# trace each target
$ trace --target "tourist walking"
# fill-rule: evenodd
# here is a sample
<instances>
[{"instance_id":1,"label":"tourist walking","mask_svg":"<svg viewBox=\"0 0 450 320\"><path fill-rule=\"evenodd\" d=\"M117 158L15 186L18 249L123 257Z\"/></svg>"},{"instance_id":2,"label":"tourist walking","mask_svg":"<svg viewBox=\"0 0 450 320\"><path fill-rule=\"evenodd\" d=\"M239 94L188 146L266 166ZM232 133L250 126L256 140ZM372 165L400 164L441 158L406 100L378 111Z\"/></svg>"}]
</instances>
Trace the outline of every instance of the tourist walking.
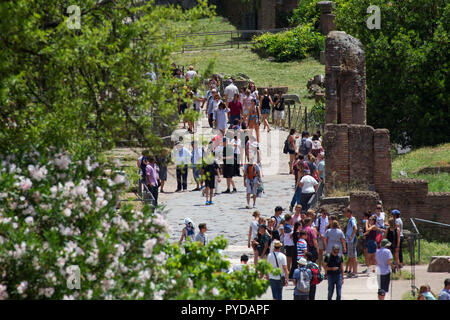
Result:
<instances>
[{"instance_id":1,"label":"tourist walking","mask_svg":"<svg viewBox=\"0 0 450 320\"><path fill-rule=\"evenodd\" d=\"M341 292L342 286L344 282L344 274L343 259L340 253L341 248L337 244L332 246L331 252L326 254L324 261L324 268L326 272L328 281L328 300L332 300L333 295L336 288L336 300L341 300Z\"/></svg>"},{"instance_id":2,"label":"tourist walking","mask_svg":"<svg viewBox=\"0 0 450 320\"><path fill-rule=\"evenodd\" d=\"M318 186L318 182L311 176L311 172L309 170L305 170L304 173L305 174L301 179L299 185L301 189L301 199L302 211L305 212L309 209L309 201L313 195L314 195L317 190Z\"/></svg>"},{"instance_id":3,"label":"tourist walking","mask_svg":"<svg viewBox=\"0 0 450 320\"><path fill-rule=\"evenodd\" d=\"M319 270L323 270L322 269L323 254L326 248L325 243L325 237L326 227L329 223L328 214L326 209L322 208L320 211L320 215L316 220L316 225L318 233L317 242L318 240L318 260Z\"/></svg>"},{"instance_id":4,"label":"tourist walking","mask_svg":"<svg viewBox=\"0 0 450 320\"><path fill-rule=\"evenodd\" d=\"M283 130L284 129L285 119L285 104L284 99L282 96L282 91L278 91L278 93L275 99L274 104L274 126L278 128L278 123L280 120L281 129Z\"/></svg>"},{"instance_id":5,"label":"tourist walking","mask_svg":"<svg viewBox=\"0 0 450 320\"><path fill-rule=\"evenodd\" d=\"M154 201L153 205L157 207L158 197L158 191L157 172L155 167L156 163L156 160L154 156L151 156L147 159L149 160L146 167L146 184L148 188L154 199Z\"/></svg>"},{"instance_id":6,"label":"tourist walking","mask_svg":"<svg viewBox=\"0 0 450 320\"><path fill-rule=\"evenodd\" d=\"M200 224L199 225L199 233L196 235L195 240L195 241L200 242L203 246L207 245L209 241L206 233L207 229L206 223L202 223Z\"/></svg>"},{"instance_id":7,"label":"tourist walking","mask_svg":"<svg viewBox=\"0 0 450 320\"><path fill-rule=\"evenodd\" d=\"M224 98L228 106L229 104L233 99L236 94L239 95L239 91L237 87L234 83L235 80L233 76L230 79L230 83L225 87L224 92Z\"/></svg>"},{"instance_id":8,"label":"tourist walking","mask_svg":"<svg viewBox=\"0 0 450 320\"><path fill-rule=\"evenodd\" d=\"M312 277L311 270L307 268L308 261L303 257L298 260L298 268L294 272L293 278L293 282L295 286L294 291L294 300L309 300L310 288Z\"/></svg>"},{"instance_id":9,"label":"tourist walking","mask_svg":"<svg viewBox=\"0 0 450 320\"><path fill-rule=\"evenodd\" d=\"M392 213L395 218L395 224L398 226L400 234L400 238L398 250L398 259L399 263L398 267L401 268L403 267L403 250L402 245L404 240L403 227L403 222L401 218L400 217L400 211L396 209L395 208L392 212Z\"/></svg>"},{"instance_id":10,"label":"tourist walking","mask_svg":"<svg viewBox=\"0 0 450 320\"><path fill-rule=\"evenodd\" d=\"M391 252L388 248L392 244L386 239L381 240L381 248L376 251L375 257L377 264L378 275L379 289L384 290L386 294L389 292L390 278L391 274L392 260L393 257Z\"/></svg>"},{"instance_id":11,"label":"tourist walking","mask_svg":"<svg viewBox=\"0 0 450 320\"><path fill-rule=\"evenodd\" d=\"M246 266L249 259L249 257L247 255L243 254L240 258L240 263L233 266L230 271L229 273L235 272L238 271L242 271L243 267Z\"/></svg>"},{"instance_id":12,"label":"tourist walking","mask_svg":"<svg viewBox=\"0 0 450 320\"><path fill-rule=\"evenodd\" d=\"M297 158L293 165L293 171L295 179L295 185L294 189L295 191L290 204L289 211L292 211L293 207L297 204L300 208L301 210L301 197L302 189L300 186L300 181L304 174L303 163L299 158L298 154L297 153L296 158Z\"/></svg>"},{"instance_id":13,"label":"tourist walking","mask_svg":"<svg viewBox=\"0 0 450 320\"><path fill-rule=\"evenodd\" d=\"M225 103L221 102L219 105L218 109L215 111L214 116L214 120L215 128L220 131L221 135L225 137L226 132L227 128L227 121L228 123L227 115L230 111L230 109L226 107Z\"/></svg>"},{"instance_id":14,"label":"tourist walking","mask_svg":"<svg viewBox=\"0 0 450 320\"><path fill-rule=\"evenodd\" d=\"M318 258L318 248L317 235L316 231L312 226L313 221L314 220L309 217L308 217L304 219L303 224L303 229L307 234L307 238L308 252L312 252L312 262L316 262Z\"/></svg>"},{"instance_id":15,"label":"tourist walking","mask_svg":"<svg viewBox=\"0 0 450 320\"><path fill-rule=\"evenodd\" d=\"M339 246L339 254L342 255L346 250L346 246L345 235L340 229L338 221L334 221L330 222L330 228L325 232L324 243L326 249L326 253L329 254L331 253L333 248L337 246L338 248Z\"/></svg>"},{"instance_id":16,"label":"tourist walking","mask_svg":"<svg viewBox=\"0 0 450 320\"><path fill-rule=\"evenodd\" d=\"M369 267L376 264L375 255L377 247L376 236L377 238L377 232L378 228L376 226L376 219L373 215L366 222L366 231L363 236L366 236L367 245L368 267Z\"/></svg>"},{"instance_id":17,"label":"tourist walking","mask_svg":"<svg viewBox=\"0 0 450 320\"><path fill-rule=\"evenodd\" d=\"M175 192L183 191L187 191L187 187L188 167L191 163L191 159L192 155L180 142L176 147L172 153L172 157L175 161L176 166L177 188Z\"/></svg>"},{"instance_id":18,"label":"tourist walking","mask_svg":"<svg viewBox=\"0 0 450 320\"><path fill-rule=\"evenodd\" d=\"M393 273L396 273L397 269L399 265L399 259L400 237L400 232L399 228L395 223L395 219L396 218L392 217L388 219L388 229L386 230L385 237L391 244L389 248L394 258L395 263L393 267Z\"/></svg>"},{"instance_id":19,"label":"tourist walking","mask_svg":"<svg viewBox=\"0 0 450 320\"><path fill-rule=\"evenodd\" d=\"M246 187L246 192L247 204L246 208L249 209L250 207L250 197L254 198L253 199L253 208L255 208L257 195L257 189L261 183L261 174L259 166L255 163L249 163L244 166L244 187Z\"/></svg>"},{"instance_id":20,"label":"tourist walking","mask_svg":"<svg viewBox=\"0 0 450 320\"><path fill-rule=\"evenodd\" d=\"M185 226L182 230L181 238L180 238L179 242L180 246L183 242L189 241L193 241L195 236L195 227L193 221L189 218L185 218L184 221Z\"/></svg>"},{"instance_id":21,"label":"tourist walking","mask_svg":"<svg viewBox=\"0 0 450 320\"><path fill-rule=\"evenodd\" d=\"M161 153L161 156L157 157L157 164L160 170L159 172L160 184L160 188L159 192L164 194L164 187L165 183L167 180L167 167L170 161L168 154L168 150L167 149L163 149Z\"/></svg>"},{"instance_id":22,"label":"tourist walking","mask_svg":"<svg viewBox=\"0 0 450 320\"><path fill-rule=\"evenodd\" d=\"M237 119L239 124L241 123L242 114L243 112L243 108L241 103L239 100L239 93L235 94L233 100L229 102L228 106L230 110L229 114L230 118L230 124L235 124L235 120Z\"/></svg>"},{"instance_id":23,"label":"tourist walking","mask_svg":"<svg viewBox=\"0 0 450 320\"><path fill-rule=\"evenodd\" d=\"M311 271L312 277L310 285L309 298L309 300L315 300L316 288L317 284L318 284L323 280L323 276L318 265L314 262L312 260L312 256L311 252L306 252L305 257L307 261L307 266L305 267Z\"/></svg>"},{"instance_id":24,"label":"tourist walking","mask_svg":"<svg viewBox=\"0 0 450 320\"><path fill-rule=\"evenodd\" d=\"M214 193L216 176L219 184L220 182L220 173L219 166L217 162L214 158L213 154L208 157L204 163L201 173L202 177L204 177L205 181L205 187L206 201L205 205L212 205L214 204L212 200Z\"/></svg>"},{"instance_id":25,"label":"tourist walking","mask_svg":"<svg viewBox=\"0 0 450 320\"><path fill-rule=\"evenodd\" d=\"M239 138L239 132L235 132L233 138L230 142L230 146L231 145L233 149L234 161L234 171L233 175L236 176L241 176L240 172L241 154L241 141Z\"/></svg>"},{"instance_id":26,"label":"tourist walking","mask_svg":"<svg viewBox=\"0 0 450 320\"><path fill-rule=\"evenodd\" d=\"M364 217L362 221L363 226L361 232L362 230L363 244L363 250L364 254L365 264L367 266L366 270L362 271L362 273L368 273L369 269L368 270L369 265L368 248L368 237L366 234L368 221L371 215L369 212L365 212L364 215Z\"/></svg>"},{"instance_id":27,"label":"tourist walking","mask_svg":"<svg viewBox=\"0 0 450 320\"><path fill-rule=\"evenodd\" d=\"M270 253L267 258L267 261L271 264L273 268L281 269L283 275L284 275L283 279L281 275L273 275L273 272L269 276L269 283L271 288L272 294L274 300L282 300L282 296L283 286L288 286L288 276L287 261L286 256L282 253L280 251L282 244L280 241L276 240L274 242L274 252Z\"/></svg>"},{"instance_id":28,"label":"tourist walking","mask_svg":"<svg viewBox=\"0 0 450 320\"><path fill-rule=\"evenodd\" d=\"M292 222L292 218L290 214L285 214L284 219L285 224L283 229L281 229L282 231L282 235L283 243L287 260L287 265L289 276L293 275L292 274L291 269L292 271L292 263L295 258L296 260L297 254L296 245L294 244L293 239L294 230Z\"/></svg>"},{"instance_id":29,"label":"tourist walking","mask_svg":"<svg viewBox=\"0 0 450 320\"><path fill-rule=\"evenodd\" d=\"M324 182L325 172L325 166L324 153L322 152L318 154L317 161L317 167L319 182Z\"/></svg>"},{"instance_id":30,"label":"tourist walking","mask_svg":"<svg viewBox=\"0 0 450 320\"><path fill-rule=\"evenodd\" d=\"M200 191L203 184L201 177L201 171L203 164L203 148L197 144L199 143L191 140L192 152L191 159L191 163L193 174L194 179L196 183L196 188L192 190L194 191Z\"/></svg>"},{"instance_id":31,"label":"tourist walking","mask_svg":"<svg viewBox=\"0 0 450 320\"><path fill-rule=\"evenodd\" d=\"M267 127L267 132L271 131L270 125L268 121L268 117L269 117L271 111L271 107L273 104L273 102L269 94L267 89L264 89L264 93L262 97L261 95L260 101L261 111L263 125L263 129L264 131Z\"/></svg>"},{"instance_id":32,"label":"tourist walking","mask_svg":"<svg viewBox=\"0 0 450 320\"><path fill-rule=\"evenodd\" d=\"M311 152L314 157L317 157L323 150L321 142L317 134L314 134L312 138Z\"/></svg>"},{"instance_id":33,"label":"tourist walking","mask_svg":"<svg viewBox=\"0 0 450 320\"><path fill-rule=\"evenodd\" d=\"M251 248L252 242L256 237L257 236L259 223L260 214L259 210L255 210L252 215L254 219L251 221L249 229L248 240L248 248ZM257 248L253 248L254 254L254 263L256 266L257 262L257 259L258 255L256 249Z\"/></svg>"},{"instance_id":34,"label":"tourist walking","mask_svg":"<svg viewBox=\"0 0 450 320\"><path fill-rule=\"evenodd\" d=\"M253 99L251 92L248 88L245 92L245 94L242 99L243 110L242 117L242 122L247 124L246 125L248 126L248 119L249 111L251 106L251 102Z\"/></svg>"},{"instance_id":35,"label":"tourist walking","mask_svg":"<svg viewBox=\"0 0 450 320\"><path fill-rule=\"evenodd\" d=\"M233 193L237 192L237 191L233 178L235 170L235 165L234 160L235 162L234 151L233 146L227 142L227 138L225 136L223 139L223 175L226 180L227 185L227 189L222 193L231 193L230 188L230 184L233 188Z\"/></svg>"},{"instance_id":36,"label":"tourist walking","mask_svg":"<svg viewBox=\"0 0 450 320\"><path fill-rule=\"evenodd\" d=\"M256 266L259 259L265 259L267 255L268 254L269 254L270 243L271 241L269 233L267 231L267 227L266 225L262 223L258 225L258 232L255 239L253 241L253 246L254 252L258 254L257 255L254 261Z\"/></svg>"},{"instance_id":37,"label":"tourist walking","mask_svg":"<svg viewBox=\"0 0 450 320\"><path fill-rule=\"evenodd\" d=\"M450 300L450 278L446 278L444 282L444 287L440 293L438 297L438 300Z\"/></svg>"},{"instance_id":38,"label":"tourist walking","mask_svg":"<svg viewBox=\"0 0 450 320\"><path fill-rule=\"evenodd\" d=\"M295 128L291 128L289 133L288 140L288 151L290 159L289 162L289 174L292 174L293 172L293 167L295 160L296 155L295 148L295 135L296 131Z\"/></svg>"},{"instance_id":39,"label":"tourist walking","mask_svg":"<svg viewBox=\"0 0 450 320\"><path fill-rule=\"evenodd\" d=\"M256 138L256 140L259 144L260 140L260 133L259 128L260 124L261 116L259 108L256 104L257 100L252 98L250 107L248 113L248 123L249 133L251 137L253 134L253 130L255 130Z\"/></svg>"},{"instance_id":40,"label":"tourist walking","mask_svg":"<svg viewBox=\"0 0 450 320\"><path fill-rule=\"evenodd\" d=\"M356 218L352 214L352 210L349 208L345 208L344 213L347 219L347 223L345 229L347 252L348 258L344 273L348 273L348 278L358 278L357 265L357 240L358 242L357 235L357 225Z\"/></svg>"}]
</instances>

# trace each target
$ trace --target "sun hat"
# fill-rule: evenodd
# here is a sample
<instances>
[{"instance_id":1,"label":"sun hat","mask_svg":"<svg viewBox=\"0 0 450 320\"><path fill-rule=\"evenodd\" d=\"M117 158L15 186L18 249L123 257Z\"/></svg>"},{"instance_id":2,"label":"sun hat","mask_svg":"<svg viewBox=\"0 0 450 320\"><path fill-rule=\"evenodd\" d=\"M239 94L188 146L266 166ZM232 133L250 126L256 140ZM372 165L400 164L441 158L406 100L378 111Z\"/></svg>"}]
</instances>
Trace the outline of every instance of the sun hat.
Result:
<instances>
[{"instance_id":1,"label":"sun hat","mask_svg":"<svg viewBox=\"0 0 450 320\"><path fill-rule=\"evenodd\" d=\"M301 257L298 261L298 264L306 266L307 264L307 260L306 259L302 257L302 259Z\"/></svg>"},{"instance_id":2,"label":"sun hat","mask_svg":"<svg viewBox=\"0 0 450 320\"><path fill-rule=\"evenodd\" d=\"M391 246L391 241L390 243L388 239L383 239L381 242L381 247L383 247L383 248Z\"/></svg>"},{"instance_id":3,"label":"sun hat","mask_svg":"<svg viewBox=\"0 0 450 320\"><path fill-rule=\"evenodd\" d=\"M185 225L189 224L189 223L193 225L193 221L189 218L188 217L184 219L184 223Z\"/></svg>"},{"instance_id":4,"label":"sun hat","mask_svg":"<svg viewBox=\"0 0 450 320\"><path fill-rule=\"evenodd\" d=\"M274 240L273 244L274 242L274 248L281 248L282 247L282 243L278 240Z\"/></svg>"}]
</instances>

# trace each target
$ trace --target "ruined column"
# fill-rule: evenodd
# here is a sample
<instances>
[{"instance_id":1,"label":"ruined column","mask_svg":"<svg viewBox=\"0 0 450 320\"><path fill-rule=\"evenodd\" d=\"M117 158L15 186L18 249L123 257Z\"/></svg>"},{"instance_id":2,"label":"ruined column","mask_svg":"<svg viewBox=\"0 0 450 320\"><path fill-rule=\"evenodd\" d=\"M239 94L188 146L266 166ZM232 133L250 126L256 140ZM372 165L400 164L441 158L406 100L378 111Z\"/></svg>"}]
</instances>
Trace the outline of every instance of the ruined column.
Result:
<instances>
[{"instance_id":1,"label":"ruined column","mask_svg":"<svg viewBox=\"0 0 450 320\"><path fill-rule=\"evenodd\" d=\"M258 10L258 29L265 30L270 29L274 29L276 26L276 2L273 0L261 0L261 4Z\"/></svg>"},{"instance_id":2,"label":"ruined column","mask_svg":"<svg viewBox=\"0 0 450 320\"><path fill-rule=\"evenodd\" d=\"M335 30L336 28L334 21L336 15L332 14L332 13L334 5L332 1L322 1L317 3L317 7L320 11L320 31L325 35L326 35L331 31Z\"/></svg>"},{"instance_id":3,"label":"ruined column","mask_svg":"<svg viewBox=\"0 0 450 320\"><path fill-rule=\"evenodd\" d=\"M325 41L325 71L326 75L325 79L326 93L326 123L333 123L338 124L342 123L366 125L366 84L365 61L365 54L361 42L357 39L341 31L331 31L328 35Z\"/></svg>"}]
</instances>

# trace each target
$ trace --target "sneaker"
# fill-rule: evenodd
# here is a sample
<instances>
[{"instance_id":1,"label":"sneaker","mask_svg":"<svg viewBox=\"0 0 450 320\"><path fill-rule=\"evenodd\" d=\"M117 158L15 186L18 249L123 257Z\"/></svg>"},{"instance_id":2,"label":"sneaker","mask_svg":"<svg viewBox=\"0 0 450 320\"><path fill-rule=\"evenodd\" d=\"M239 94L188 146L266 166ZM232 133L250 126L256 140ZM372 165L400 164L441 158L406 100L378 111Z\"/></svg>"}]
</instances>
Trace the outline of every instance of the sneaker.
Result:
<instances>
[{"instance_id":1,"label":"sneaker","mask_svg":"<svg viewBox=\"0 0 450 320\"><path fill-rule=\"evenodd\" d=\"M211 201L208 203L211 205L215 204Z\"/></svg>"},{"instance_id":2,"label":"sneaker","mask_svg":"<svg viewBox=\"0 0 450 320\"><path fill-rule=\"evenodd\" d=\"M364 274L368 273L368 269L365 270L360 273Z\"/></svg>"},{"instance_id":3,"label":"sneaker","mask_svg":"<svg viewBox=\"0 0 450 320\"><path fill-rule=\"evenodd\" d=\"M191 191L197 191L202 190L200 188L196 188Z\"/></svg>"},{"instance_id":4,"label":"sneaker","mask_svg":"<svg viewBox=\"0 0 450 320\"><path fill-rule=\"evenodd\" d=\"M235 187L232 192L233 193L237 193L237 189Z\"/></svg>"},{"instance_id":5,"label":"sneaker","mask_svg":"<svg viewBox=\"0 0 450 320\"><path fill-rule=\"evenodd\" d=\"M225 191L221 193L227 194L231 193L229 189L228 189Z\"/></svg>"},{"instance_id":6,"label":"sneaker","mask_svg":"<svg viewBox=\"0 0 450 320\"><path fill-rule=\"evenodd\" d=\"M250 209L250 206L248 205L247 204L246 209Z\"/></svg>"},{"instance_id":7,"label":"sneaker","mask_svg":"<svg viewBox=\"0 0 450 320\"><path fill-rule=\"evenodd\" d=\"M211 203L208 201L206 201L205 205L209 205Z\"/></svg>"},{"instance_id":8,"label":"sneaker","mask_svg":"<svg viewBox=\"0 0 450 320\"><path fill-rule=\"evenodd\" d=\"M350 272L346 270L345 272L344 270L344 274L349 274Z\"/></svg>"}]
</instances>

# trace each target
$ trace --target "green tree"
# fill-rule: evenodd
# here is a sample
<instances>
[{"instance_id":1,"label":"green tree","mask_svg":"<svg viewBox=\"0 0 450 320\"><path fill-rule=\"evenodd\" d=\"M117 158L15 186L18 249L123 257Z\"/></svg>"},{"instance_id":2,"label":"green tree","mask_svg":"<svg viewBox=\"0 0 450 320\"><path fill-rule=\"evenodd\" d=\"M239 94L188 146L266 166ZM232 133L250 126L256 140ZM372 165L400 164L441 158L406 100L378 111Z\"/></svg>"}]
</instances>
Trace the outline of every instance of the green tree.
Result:
<instances>
[{"instance_id":1,"label":"green tree","mask_svg":"<svg viewBox=\"0 0 450 320\"><path fill-rule=\"evenodd\" d=\"M80 29L70 29L73 13L66 13L71 1L61 0L12 0L0 2L0 106L0 152L28 143L57 146L79 151L87 148L98 151L111 148L116 140L133 138L145 145L157 148L163 143L160 137L170 134L178 119L177 110L178 98L185 96L182 80L176 80L171 76L170 55L189 39L177 37L179 33L195 30L197 18L213 15L205 0L190 10L172 6L156 6L153 1L139 2L128 0L87 0L76 3L80 8ZM146 74L154 71L158 79L151 82Z\"/></svg>"},{"instance_id":2,"label":"green tree","mask_svg":"<svg viewBox=\"0 0 450 320\"><path fill-rule=\"evenodd\" d=\"M378 128L389 128L392 141L414 146L431 145L449 141L448 128L450 121L449 107L450 103L449 72L450 50L449 32L450 28L450 2L443 0L406 0L402 1L366 0L336 0L336 23L338 28L359 39L364 46L366 55L367 97L367 108L368 124ZM379 5L381 16L381 29L368 29L366 22L370 15L366 9L371 5Z\"/></svg>"}]
</instances>

